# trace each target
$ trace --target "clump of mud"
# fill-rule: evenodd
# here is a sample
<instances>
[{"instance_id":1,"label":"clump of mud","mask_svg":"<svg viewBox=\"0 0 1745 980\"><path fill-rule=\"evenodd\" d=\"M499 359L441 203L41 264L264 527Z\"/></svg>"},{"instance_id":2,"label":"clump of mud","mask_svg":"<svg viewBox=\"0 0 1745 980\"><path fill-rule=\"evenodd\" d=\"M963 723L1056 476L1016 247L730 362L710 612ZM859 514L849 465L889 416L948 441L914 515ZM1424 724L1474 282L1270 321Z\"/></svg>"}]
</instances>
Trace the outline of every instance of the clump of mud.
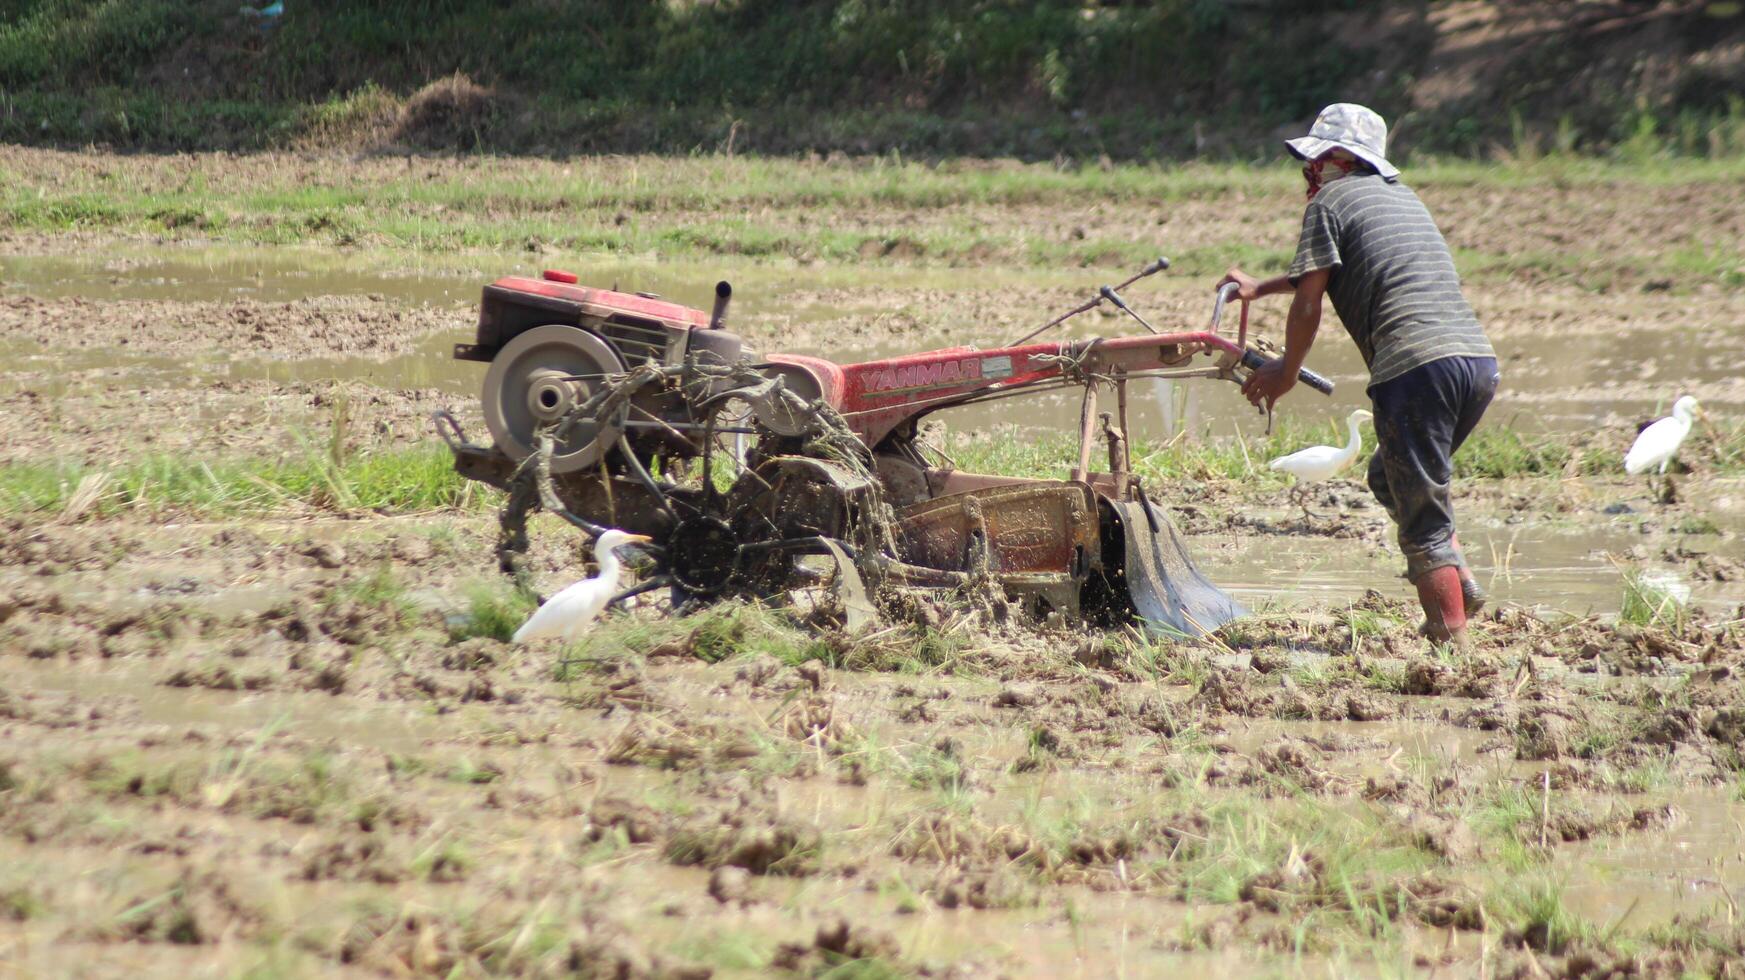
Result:
<instances>
[{"instance_id":1,"label":"clump of mud","mask_svg":"<svg viewBox=\"0 0 1745 980\"><path fill-rule=\"evenodd\" d=\"M459 73L430 82L411 96L403 108L393 134L397 142L428 149L471 150L487 140L502 118L502 104L495 90L477 84L465 73Z\"/></svg>"}]
</instances>

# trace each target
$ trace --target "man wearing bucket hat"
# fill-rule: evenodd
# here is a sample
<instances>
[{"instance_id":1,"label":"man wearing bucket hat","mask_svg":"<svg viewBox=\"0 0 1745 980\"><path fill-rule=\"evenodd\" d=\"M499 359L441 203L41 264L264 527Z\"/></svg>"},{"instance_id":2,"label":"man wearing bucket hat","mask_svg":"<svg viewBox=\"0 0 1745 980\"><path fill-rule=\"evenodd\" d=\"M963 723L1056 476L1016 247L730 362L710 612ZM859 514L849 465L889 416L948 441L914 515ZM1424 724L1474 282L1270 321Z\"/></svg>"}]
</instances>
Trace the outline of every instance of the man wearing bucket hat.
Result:
<instances>
[{"instance_id":1,"label":"man wearing bucket hat","mask_svg":"<svg viewBox=\"0 0 1745 980\"><path fill-rule=\"evenodd\" d=\"M1450 490L1452 455L1478 423L1501 381L1495 354L1462 292L1451 254L1431 216L1386 157L1386 126L1380 115L1360 105L1339 102L1322 110L1307 136L1285 141L1291 153L1303 161L1308 200L1295 257L1287 274L1260 282L1233 266L1219 283L1236 283L1243 301L1286 292L1294 297L1286 320L1286 353L1255 371L1242 388L1252 403L1269 408L1293 386L1319 328L1323 297L1328 295L1368 366L1378 448L1369 465L1368 484L1397 526L1400 546L1427 617L1423 631L1434 640L1465 644L1466 619L1481 607L1485 598L1464 562L1455 533Z\"/></svg>"}]
</instances>

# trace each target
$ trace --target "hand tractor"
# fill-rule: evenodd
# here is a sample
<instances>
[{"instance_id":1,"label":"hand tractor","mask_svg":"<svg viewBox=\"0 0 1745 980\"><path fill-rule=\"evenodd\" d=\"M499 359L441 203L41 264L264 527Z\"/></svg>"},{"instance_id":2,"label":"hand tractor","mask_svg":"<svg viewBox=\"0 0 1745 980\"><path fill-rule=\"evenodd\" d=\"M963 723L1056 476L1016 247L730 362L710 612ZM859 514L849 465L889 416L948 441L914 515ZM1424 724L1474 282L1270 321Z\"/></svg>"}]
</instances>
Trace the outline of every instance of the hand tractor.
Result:
<instances>
[{"instance_id":1,"label":"hand tractor","mask_svg":"<svg viewBox=\"0 0 1745 980\"><path fill-rule=\"evenodd\" d=\"M848 365L810 356L753 353L725 324L732 288L720 282L710 314L653 297L582 286L573 274L547 270L541 278L505 277L485 287L475 341L455 346L455 358L486 363L482 411L493 445L471 443L451 414L435 419L462 475L507 491L498 558L514 574L528 545L526 516L540 507L595 537L611 526L652 537L653 572L618 598L665 587L677 608L735 596L774 599L804 588L830 588L851 626L872 614L868 596L904 589L956 590L985 597L997 612L1109 625L1136 623L1157 635L1200 635L1242 614L1240 606L1203 576L1185 553L1180 535L1131 469L1128 383L1141 378L1241 378L1265 359L1247 335L1246 307L1235 339L1218 332L1233 285L1219 292L1206 331L1162 333L1127 306L1117 290L1169 266L1160 258L1138 274L1049 322L1011 346L989 349L961 346ZM1077 460L1067 479L1028 479L961 472L921 440L921 422L938 410L1070 387L1083 388ZM1037 334L1108 301L1148 331L1143 335L1035 343ZM1091 461L1100 440L1108 471L1095 473ZM1304 382L1328 393L1332 384L1306 371Z\"/></svg>"}]
</instances>

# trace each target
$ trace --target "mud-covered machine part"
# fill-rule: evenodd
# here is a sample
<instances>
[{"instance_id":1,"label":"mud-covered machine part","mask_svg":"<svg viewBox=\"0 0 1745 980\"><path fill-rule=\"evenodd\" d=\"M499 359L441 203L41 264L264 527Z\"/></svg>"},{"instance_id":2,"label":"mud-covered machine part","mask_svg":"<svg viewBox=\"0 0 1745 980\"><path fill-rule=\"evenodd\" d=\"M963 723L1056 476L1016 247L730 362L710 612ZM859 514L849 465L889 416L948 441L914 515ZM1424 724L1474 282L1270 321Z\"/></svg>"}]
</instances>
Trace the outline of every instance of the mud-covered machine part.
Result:
<instances>
[{"instance_id":1,"label":"mud-covered machine part","mask_svg":"<svg viewBox=\"0 0 1745 980\"><path fill-rule=\"evenodd\" d=\"M1179 534L1132 474L1125 435L1127 382L1142 377L1237 377L1244 348L1212 331L1061 343L1033 343L989 350L959 347L852 365L795 355L757 355L725 326L732 288L721 282L711 314L640 294L589 288L563 272L536 278L508 277L485 287L475 343L456 346L455 357L487 363L480 399L492 445L471 443L452 416L440 412L436 421L462 475L507 491L499 552L505 572L520 573L528 513L543 508L595 537L608 526L650 536L654 571L632 590L668 589L678 605L735 596L774 598L810 584L832 583L850 625L868 615L867 593L891 587L961 590L1028 617L1142 624L1155 635L1199 635L1243 614L1241 607L1204 577L1186 554ZM920 420L941 408L1072 385L1085 389L1079 464L1066 481L972 475L933 462L918 436ZM1111 471L1091 472L1092 445L1105 444ZM1115 412L1097 412L1099 389L1115 392Z\"/></svg>"}]
</instances>

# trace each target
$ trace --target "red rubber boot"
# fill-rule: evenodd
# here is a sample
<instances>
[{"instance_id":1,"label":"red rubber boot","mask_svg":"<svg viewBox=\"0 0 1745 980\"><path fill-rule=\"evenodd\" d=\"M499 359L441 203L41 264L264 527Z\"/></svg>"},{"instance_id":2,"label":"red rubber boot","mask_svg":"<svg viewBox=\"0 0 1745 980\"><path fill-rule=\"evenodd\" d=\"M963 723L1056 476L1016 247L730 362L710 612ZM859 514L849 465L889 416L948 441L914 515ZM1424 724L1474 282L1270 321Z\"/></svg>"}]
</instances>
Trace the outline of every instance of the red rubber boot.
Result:
<instances>
[{"instance_id":1,"label":"red rubber boot","mask_svg":"<svg viewBox=\"0 0 1745 980\"><path fill-rule=\"evenodd\" d=\"M1415 584L1421 604L1426 614L1425 635L1435 642L1451 643L1464 650L1467 646L1465 602L1459 566L1438 567L1422 575Z\"/></svg>"},{"instance_id":2,"label":"red rubber boot","mask_svg":"<svg viewBox=\"0 0 1745 980\"><path fill-rule=\"evenodd\" d=\"M1487 599L1487 595L1477 582L1466 562L1457 536L1452 536L1451 542L1456 552L1460 557L1459 572L1464 603L1464 611L1467 618L1475 617L1483 608Z\"/></svg>"}]
</instances>

